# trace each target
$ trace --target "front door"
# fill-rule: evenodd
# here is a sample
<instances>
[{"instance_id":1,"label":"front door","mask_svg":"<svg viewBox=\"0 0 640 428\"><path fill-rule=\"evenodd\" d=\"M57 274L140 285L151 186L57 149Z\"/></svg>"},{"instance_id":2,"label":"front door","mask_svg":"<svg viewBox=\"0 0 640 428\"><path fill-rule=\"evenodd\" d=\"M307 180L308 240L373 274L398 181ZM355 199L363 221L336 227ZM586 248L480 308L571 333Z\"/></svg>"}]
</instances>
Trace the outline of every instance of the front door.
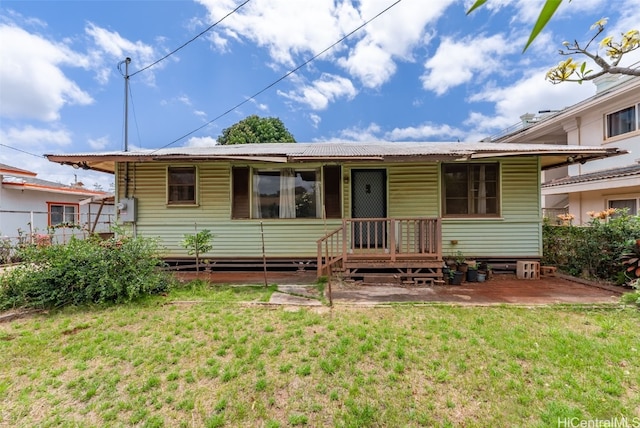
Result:
<instances>
[{"instance_id":1,"label":"front door","mask_svg":"<svg viewBox=\"0 0 640 428\"><path fill-rule=\"evenodd\" d=\"M362 170L351 170L352 188L352 218L386 218L387 213L386 208L386 170L382 169L364 169ZM386 221L376 221L378 222L354 223L353 239L354 248L361 248L382 247L386 239Z\"/></svg>"}]
</instances>

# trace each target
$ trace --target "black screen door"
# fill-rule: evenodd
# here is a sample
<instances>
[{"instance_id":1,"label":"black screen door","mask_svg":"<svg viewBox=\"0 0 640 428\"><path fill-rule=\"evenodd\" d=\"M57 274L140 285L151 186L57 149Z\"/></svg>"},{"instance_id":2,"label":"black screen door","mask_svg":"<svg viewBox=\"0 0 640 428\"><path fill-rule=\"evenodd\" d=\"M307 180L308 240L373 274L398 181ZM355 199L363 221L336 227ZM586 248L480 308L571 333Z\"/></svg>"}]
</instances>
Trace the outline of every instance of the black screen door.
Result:
<instances>
[{"instance_id":1,"label":"black screen door","mask_svg":"<svg viewBox=\"0 0 640 428\"><path fill-rule=\"evenodd\" d=\"M365 170L351 170L352 186L352 218L386 218L386 170L380 169L369 169ZM355 222L353 236L355 247L378 247L382 246L385 240L386 232L386 222L382 221L370 222L363 224Z\"/></svg>"}]
</instances>

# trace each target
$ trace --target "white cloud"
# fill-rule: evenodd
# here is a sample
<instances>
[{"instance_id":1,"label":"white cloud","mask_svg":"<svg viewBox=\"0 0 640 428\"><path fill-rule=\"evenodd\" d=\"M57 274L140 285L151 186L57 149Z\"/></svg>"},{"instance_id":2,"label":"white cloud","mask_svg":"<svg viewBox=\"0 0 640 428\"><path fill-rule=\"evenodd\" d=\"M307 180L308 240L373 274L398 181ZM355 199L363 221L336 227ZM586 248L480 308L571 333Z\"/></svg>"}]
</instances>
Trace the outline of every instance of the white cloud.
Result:
<instances>
[{"instance_id":1,"label":"white cloud","mask_svg":"<svg viewBox=\"0 0 640 428\"><path fill-rule=\"evenodd\" d=\"M488 102L494 104L494 114L488 115L472 111L464 124L474 128L475 132L485 131L489 133L506 128L519 122L519 117L526 113L536 113L541 110L559 110L579 102L595 94L595 86L587 81L581 85L574 83L564 83L554 86L544 79L547 69L538 69L529 71L527 76L511 85L500 87L493 85L488 85L480 91L469 98L469 102Z\"/></svg>"},{"instance_id":2,"label":"white cloud","mask_svg":"<svg viewBox=\"0 0 640 428\"><path fill-rule=\"evenodd\" d=\"M134 42L124 38L117 32L113 32L98 26L93 23L89 22L85 29L86 34L90 36L95 46L90 52L91 60L91 67L96 70L98 81L102 84L106 84L112 73L112 61L123 61L128 57L132 59L129 71L130 74L141 68L146 66L157 60L157 54L153 47L140 41ZM152 71L140 74L149 84L153 84L154 75ZM154 67L163 67L165 63L161 62ZM122 64L122 72L124 73L126 65Z\"/></svg>"},{"instance_id":3,"label":"white cloud","mask_svg":"<svg viewBox=\"0 0 640 428\"><path fill-rule=\"evenodd\" d=\"M88 142L91 148L95 150L102 150L109 146L110 142L109 137L107 136L102 136L104 137L94 138L89 138Z\"/></svg>"},{"instance_id":4,"label":"white cloud","mask_svg":"<svg viewBox=\"0 0 640 428\"><path fill-rule=\"evenodd\" d=\"M350 80L340 76L332 75L324 73L318 80L309 85L300 86L294 91L285 92L283 91L278 91L279 94L289 99L294 100L309 107L314 110L322 110L327 108L329 104L339 98L345 98L349 100L356 96L357 91Z\"/></svg>"},{"instance_id":5,"label":"white cloud","mask_svg":"<svg viewBox=\"0 0 640 428\"><path fill-rule=\"evenodd\" d=\"M248 40L267 50L275 66L292 68L329 47L346 35L390 6L390 2L382 0L364 0L359 2L324 0L315 0L311 2L292 2L288 0L257 0L248 4L223 21L212 39L217 47L225 50L230 49L227 40ZM438 0L429 2L428 7L419 2L406 2L397 4L323 55L317 61L327 61L338 65L368 88L378 88L390 80L397 70L397 61L413 61L413 51L416 47L429 42L434 34L426 34L426 24L436 21L454 0ZM292 99L320 110L337 99L321 95L317 87L311 88L303 84L293 91L280 93ZM208 9L211 22L217 21L236 7L236 2L229 0L198 0Z\"/></svg>"},{"instance_id":6,"label":"white cloud","mask_svg":"<svg viewBox=\"0 0 640 428\"><path fill-rule=\"evenodd\" d=\"M255 98L250 99L250 101L254 106L257 109L263 112L268 112L269 110L269 106L266 104L258 102Z\"/></svg>"},{"instance_id":7,"label":"white cloud","mask_svg":"<svg viewBox=\"0 0 640 428\"><path fill-rule=\"evenodd\" d=\"M363 142L380 141L381 127L377 124L372 122L365 127L356 126L340 130L337 138L322 139L322 141L332 142L349 141L358 141Z\"/></svg>"},{"instance_id":8,"label":"white cloud","mask_svg":"<svg viewBox=\"0 0 640 428\"><path fill-rule=\"evenodd\" d=\"M52 145L59 146L67 146L72 142L71 135L69 131L62 129L51 129L39 128L29 125L22 128L13 127L6 129L0 129L0 141L6 141L13 147L19 147L25 150L39 150L43 147Z\"/></svg>"},{"instance_id":9,"label":"white cloud","mask_svg":"<svg viewBox=\"0 0 640 428\"><path fill-rule=\"evenodd\" d=\"M311 2L292 2L288 0L262 0L249 3L227 18L219 26L224 32L218 34L220 38L245 38L267 49L275 62L290 67L296 64L295 56L302 53L319 52L334 43L342 32L340 25L344 20L356 18L346 5L340 4L336 5L333 0L315 0ZM233 0L199 0L208 9L211 22L218 21L237 6ZM348 18L338 18L338 10Z\"/></svg>"},{"instance_id":10,"label":"white cloud","mask_svg":"<svg viewBox=\"0 0 640 428\"><path fill-rule=\"evenodd\" d=\"M339 64L351 74L357 77L365 87L372 88L376 88L387 82L396 71L396 66L389 53L384 50L379 46L373 44L359 43L352 51L349 57L339 61Z\"/></svg>"},{"instance_id":11,"label":"white cloud","mask_svg":"<svg viewBox=\"0 0 640 428\"><path fill-rule=\"evenodd\" d=\"M317 129L322 120L321 116L317 115L319 114L312 113L308 115L308 116L312 123L312 126Z\"/></svg>"},{"instance_id":12,"label":"white cloud","mask_svg":"<svg viewBox=\"0 0 640 428\"><path fill-rule=\"evenodd\" d=\"M189 97L188 96L183 94L177 97L177 101L181 102L182 103L187 106L192 106L192 103Z\"/></svg>"},{"instance_id":13,"label":"white cloud","mask_svg":"<svg viewBox=\"0 0 640 428\"><path fill-rule=\"evenodd\" d=\"M513 42L505 39L503 35L498 34L488 37L467 37L460 39L452 37L443 37L435 54L425 62L426 71L421 78L424 89L432 91L439 95L443 95L451 88L494 73L507 72L503 59L506 54L513 52L516 48Z\"/></svg>"},{"instance_id":14,"label":"white cloud","mask_svg":"<svg viewBox=\"0 0 640 428\"><path fill-rule=\"evenodd\" d=\"M416 127L396 128L385 134L385 139L392 141L405 141L409 140L420 141L454 141L464 137L466 133L463 131L445 124L435 124L426 123Z\"/></svg>"},{"instance_id":15,"label":"white cloud","mask_svg":"<svg viewBox=\"0 0 640 428\"><path fill-rule=\"evenodd\" d=\"M2 88L0 92L0 116L15 118L26 118L44 121L53 121L59 119L61 109L66 105L87 105L93 102L93 98L64 74L61 66L81 67L86 65L87 58L73 51L65 45L53 43L41 37L11 25L0 25L0 39L11 42L0 43L0 80Z\"/></svg>"},{"instance_id":16,"label":"white cloud","mask_svg":"<svg viewBox=\"0 0 640 428\"><path fill-rule=\"evenodd\" d=\"M218 144L215 138L211 137L191 137L186 141L185 146L188 147L210 147Z\"/></svg>"}]
</instances>

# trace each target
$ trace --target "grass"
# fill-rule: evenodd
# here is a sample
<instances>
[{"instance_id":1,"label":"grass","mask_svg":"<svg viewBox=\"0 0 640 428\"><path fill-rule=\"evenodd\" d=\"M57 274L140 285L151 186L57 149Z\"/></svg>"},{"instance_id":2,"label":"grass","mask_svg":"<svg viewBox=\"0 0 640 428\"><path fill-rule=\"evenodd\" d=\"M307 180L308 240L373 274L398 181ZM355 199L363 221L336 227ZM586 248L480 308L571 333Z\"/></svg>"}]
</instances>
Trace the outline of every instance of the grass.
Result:
<instances>
[{"instance_id":1,"label":"grass","mask_svg":"<svg viewBox=\"0 0 640 428\"><path fill-rule=\"evenodd\" d=\"M250 306L234 303L241 301L265 301L273 288L210 287L201 283L138 304L65 310L0 324L0 426L202 426L207 427L240 426L284 427L289 426L558 426L559 417L582 420L640 419L640 311L628 308L545 307L530 309L512 307L400 306L376 308L316 308L293 311L278 307ZM201 301L196 304L177 304L173 301Z\"/></svg>"}]
</instances>

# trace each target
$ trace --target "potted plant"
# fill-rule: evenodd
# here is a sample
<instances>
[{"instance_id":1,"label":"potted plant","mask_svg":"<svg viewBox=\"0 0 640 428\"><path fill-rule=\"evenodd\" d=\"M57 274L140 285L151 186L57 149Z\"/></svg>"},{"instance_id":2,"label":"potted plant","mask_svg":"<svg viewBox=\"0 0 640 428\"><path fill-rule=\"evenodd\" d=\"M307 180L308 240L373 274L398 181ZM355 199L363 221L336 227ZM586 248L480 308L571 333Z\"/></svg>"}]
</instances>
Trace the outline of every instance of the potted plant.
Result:
<instances>
[{"instance_id":1,"label":"potted plant","mask_svg":"<svg viewBox=\"0 0 640 428\"><path fill-rule=\"evenodd\" d=\"M451 274L450 280L450 284L453 285L461 285L464 277L466 273L459 271L451 271L450 276Z\"/></svg>"},{"instance_id":2,"label":"potted plant","mask_svg":"<svg viewBox=\"0 0 640 428\"><path fill-rule=\"evenodd\" d=\"M457 251L456 254L455 258L457 270L461 272L466 273L468 269L468 264L466 263L466 259L464 255L461 251Z\"/></svg>"},{"instance_id":3,"label":"potted plant","mask_svg":"<svg viewBox=\"0 0 640 428\"><path fill-rule=\"evenodd\" d=\"M474 264L468 264L468 269L466 273L466 280L469 282L478 282L478 270L476 265Z\"/></svg>"},{"instance_id":4,"label":"potted plant","mask_svg":"<svg viewBox=\"0 0 640 428\"><path fill-rule=\"evenodd\" d=\"M442 273L445 284L447 284L448 285L452 276L452 271L449 267L449 266L445 264L442 269Z\"/></svg>"},{"instance_id":5,"label":"potted plant","mask_svg":"<svg viewBox=\"0 0 640 428\"><path fill-rule=\"evenodd\" d=\"M490 265L486 262L481 262L478 267L478 282L482 282L486 280L489 280L491 275L491 265Z\"/></svg>"},{"instance_id":6,"label":"potted plant","mask_svg":"<svg viewBox=\"0 0 640 428\"><path fill-rule=\"evenodd\" d=\"M450 269L454 271L457 265L456 257L453 255L449 256L447 256L444 260L444 265Z\"/></svg>"}]
</instances>

